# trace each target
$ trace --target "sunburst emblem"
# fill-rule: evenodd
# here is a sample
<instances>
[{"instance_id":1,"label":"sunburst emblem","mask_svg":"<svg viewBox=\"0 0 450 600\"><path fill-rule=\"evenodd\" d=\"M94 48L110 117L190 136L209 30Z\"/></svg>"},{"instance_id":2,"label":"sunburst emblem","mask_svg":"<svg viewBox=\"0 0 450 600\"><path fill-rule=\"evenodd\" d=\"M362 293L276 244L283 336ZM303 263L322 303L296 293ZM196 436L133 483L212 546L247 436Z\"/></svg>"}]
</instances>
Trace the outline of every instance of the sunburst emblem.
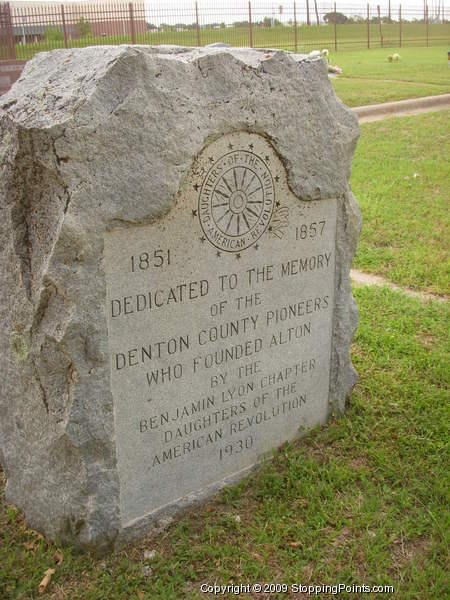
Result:
<instances>
[{"instance_id":1,"label":"sunburst emblem","mask_svg":"<svg viewBox=\"0 0 450 600\"><path fill-rule=\"evenodd\" d=\"M199 197L199 218L205 235L210 242L218 248L230 252L238 252L254 244L268 227L274 208L275 193L273 179L269 169L263 160L251 152L243 150L233 153L233 163L230 167L230 158L228 154L215 161L204 178Z\"/></svg>"},{"instance_id":2,"label":"sunburst emblem","mask_svg":"<svg viewBox=\"0 0 450 600\"><path fill-rule=\"evenodd\" d=\"M239 236L248 233L258 221L263 210L264 200L263 185L257 174L246 167L234 167L223 174L214 188L212 210L214 220L218 228L224 233L231 236Z\"/></svg>"}]
</instances>

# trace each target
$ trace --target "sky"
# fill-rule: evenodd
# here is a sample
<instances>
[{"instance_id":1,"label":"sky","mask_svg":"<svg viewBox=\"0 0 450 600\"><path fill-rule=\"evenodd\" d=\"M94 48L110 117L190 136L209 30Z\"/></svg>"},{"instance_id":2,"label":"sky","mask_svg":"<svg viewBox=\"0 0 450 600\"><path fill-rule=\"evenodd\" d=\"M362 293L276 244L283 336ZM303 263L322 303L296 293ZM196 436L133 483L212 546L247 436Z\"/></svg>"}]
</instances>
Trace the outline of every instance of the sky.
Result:
<instances>
[{"instance_id":1,"label":"sky","mask_svg":"<svg viewBox=\"0 0 450 600\"><path fill-rule=\"evenodd\" d=\"M230 23L237 20L248 20L248 0L198 0L199 14L204 15L201 22L221 22ZM265 15L283 21L287 21L293 18L293 1L275 0L252 0L252 21L262 21ZM146 3L150 11L150 15L163 11L170 19L165 22L176 22L177 15L192 14L192 21L195 21L194 0L154 0ZM337 9L347 15L360 14L366 14L367 0L336 0ZM405 16L410 11L414 11L409 18L421 18L423 11L423 0L402 0L402 10ZM372 14L376 14L376 5L380 4L381 14L388 14L388 0L371 0L370 5ZM333 10L333 0L318 0L318 11L320 16ZM296 0L297 21L305 20L306 10L306 0ZM391 0L391 15L398 15L399 0ZM315 17L313 0L309 0L311 21L314 21ZM439 0L428 0L430 16L432 8ZM449 3L445 14L450 13L450 0L440 0ZM280 16L280 5L283 9ZM185 17L182 21L186 21Z\"/></svg>"},{"instance_id":2,"label":"sky","mask_svg":"<svg viewBox=\"0 0 450 600\"><path fill-rule=\"evenodd\" d=\"M163 22L171 24L195 22L195 0L144 0L146 5L147 20L158 25ZM222 22L227 24L237 21L248 21L248 0L197 0L201 23ZM252 22L262 21L265 16L285 22L293 19L293 0L286 1L282 0L273 1L269 0L252 0ZM366 12L367 0L336 0L337 10L349 16L358 14L365 17ZM402 0L402 9L404 18L409 19L416 18L420 19L423 13L423 0ZM429 11L430 17L440 2L446 5L445 15L450 19L450 0L428 0ZM306 21L306 0L296 0L297 22ZM333 10L333 0L318 0L318 11L320 17ZM382 16L388 14L388 0L371 0L371 15L376 15L376 5L380 4ZM391 13L393 18L397 18L399 1L391 0ZM314 0L309 0L311 22L315 23ZM55 0L39 0L39 4L46 2L55 4ZM143 0L135 0L137 4Z\"/></svg>"},{"instance_id":3,"label":"sky","mask_svg":"<svg viewBox=\"0 0 450 600\"><path fill-rule=\"evenodd\" d=\"M247 8L248 4L247 0L198 0L199 8L204 10L209 9L241 10ZM163 10L166 9L182 11L185 12L187 8L192 10L195 0L149 0L145 2L148 6ZM273 2L269 0L252 0L252 7L259 9L270 9L278 10L279 6L283 6L285 9L292 8L293 4L293 0L288 2L281 0ZM366 6L367 2L364 0L337 0L337 8L342 7L349 8L356 7L360 8ZM409 9L419 9L423 8L423 0L401 0L402 8ZM375 8L377 4L387 9L388 4L388 0L376 0L368 2ZM319 8L328 8L333 5L333 1L318 0L318 4ZM298 10L306 6L306 0L296 0ZM40 4L47 2L55 5L55 0L36 0ZM399 0L391 0L392 7L398 8ZM428 0L428 4L430 9L432 4L437 4L438 0ZM450 9L450 0L444 0L444 5L448 4ZM310 0L310 4L313 10L313 0ZM75 3L77 0L67 0ZM341 12L348 12L348 10L344 10ZM124 3L129 0L123 0Z\"/></svg>"}]
</instances>

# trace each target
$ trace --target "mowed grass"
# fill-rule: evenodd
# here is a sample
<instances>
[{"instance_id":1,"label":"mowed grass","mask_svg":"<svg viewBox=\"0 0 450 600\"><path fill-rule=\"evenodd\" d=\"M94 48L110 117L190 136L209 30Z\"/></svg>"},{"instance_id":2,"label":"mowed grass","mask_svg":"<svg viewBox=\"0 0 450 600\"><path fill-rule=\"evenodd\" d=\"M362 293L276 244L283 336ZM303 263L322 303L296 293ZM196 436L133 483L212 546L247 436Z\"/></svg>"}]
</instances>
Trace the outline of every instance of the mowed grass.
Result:
<instances>
[{"instance_id":1,"label":"mowed grass","mask_svg":"<svg viewBox=\"0 0 450 600\"><path fill-rule=\"evenodd\" d=\"M447 48L438 47L430 48L396 48L390 49L380 49L347 53L331 53L330 62L336 61L343 69L345 77L356 79L368 79L425 83L450 87L450 71L448 67ZM394 63L389 63L387 57L395 52L400 53L401 61Z\"/></svg>"},{"instance_id":2,"label":"mowed grass","mask_svg":"<svg viewBox=\"0 0 450 600\"><path fill-rule=\"evenodd\" d=\"M363 217L363 227L354 265L365 272L379 274L402 286L439 294L450 294L450 266L449 254L450 228L450 174L449 167L450 145L450 110L407 117L393 118L361 126L361 135L354 158L351 182L353 191L361 206Z\"/></svg>"},{"instance_id":3,"label":"mowed grass","mask_svg":"<svg viewBox=\"0 0 450 600\"><path fill-rule=\"evenodd\" d=\"M330 53L330 63L339 65L343 70L343 74L339 77L332 80L336 93L343 102L352 107L440 94L450 93L450 71L448 67L447 48L435 47L433 48L401 48L368 50L348 53ZM401 61L389 63L387 57L395 52L400 53Z\"/></svg>"},{"instance_id":4,"label":"mowed grass","mask_svg":"<svg viewBox=\"0 0 450 600\"><path fill-rule=\"evenodd\" d=\"M402 599L442 600L448 591L448 455L449 413L448 408L449 312L448 303L422 303L396 292L372 287L354 290L360 310L360 323L353 346L353 360L360 377L346 415L311 433L297 442L283 447L258 473L174 522L164 534L133 545L115 555L100 559L63 548L63 563L55 567L56 544L48 544L29 529L18 511L0 502L0 598L34 598L43 573L52 566L57 570L43 598L93 600L145 598L168 600L213 597L199 592L201 583L245 583L264 582L393 585L396 592L384 596ZM146 548L157 551L154 561L143 558ZM271 595L275 598L305 597L289 593ZM344 594L349 598L360 598L363 594ZM269 597L249 594L245 598Z\"/></svg>"},{"instance_id":5,"label":"mowed grass","mask_svg":"<svg viewBox=\"0 0 450 600\"><path fill-rule=\"evenodd\" d=\"M252 30L253 44L254 48L277 48L292 51L305 52L326 47L334 50L334 25L309 26L303 25L297 27L297 49L295 45L295 30L293 26L258 27L255 25ZM167 28L162 31L137 33L135 43L152 45L171 44L186 46L197 46L197 33L195 29L178 31L174 28ZM200 45L222 42L233 46L250 47L250 32L248 27L200 28ZM367 48L367 34L366 23L343 25L337 27L337 44L339 52L362 50ZM131 44L131 35L123 35L122 31L123 23L117 20L117 34L106 37L95 37L89 34L82 38L68 40L69 47L83 47L93 45L116 44ZM64 47L64 39L46 40L16 46L17 59L29 60L35 53ZM403 23L402 34L404 46L426 46L426 27L419 23ZM429 25L428 34L430 46L444 46L450 41L450 23ZM398 22L390 25L382 24L383 45L385 49L399 46L399 31ZM371 49L381 47L379 24L370 24ZM255 15L254 19L263 19L264 15ZM190 22L195 21L194 14ZM243 15L243 21L248 15Z\"/></svg>"},{"instance_id":6,"label":"mowed grass","mask_svg":"<svg viewBox=\"0 0 450 600\"><path fill-rule=\"evenodd\" d=\"M337 79L333 79L332 83L338 97L349 107L355 107L379 104L387 102L395 102L414 98L418 98L450 93L450 86L432 85L425 83L413 83L398 81L381 81L368 78L350 79L340 77Z\"/></svg>"}]
</instances>

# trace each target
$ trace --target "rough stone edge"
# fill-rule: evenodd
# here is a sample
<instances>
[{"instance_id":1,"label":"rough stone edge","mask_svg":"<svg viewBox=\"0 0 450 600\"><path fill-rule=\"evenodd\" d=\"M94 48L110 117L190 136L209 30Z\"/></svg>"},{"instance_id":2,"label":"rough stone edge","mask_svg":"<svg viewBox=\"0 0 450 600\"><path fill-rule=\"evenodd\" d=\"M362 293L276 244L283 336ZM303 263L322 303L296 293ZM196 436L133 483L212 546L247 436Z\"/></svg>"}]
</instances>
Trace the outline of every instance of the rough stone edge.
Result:
<instances>
[{"instance_id":1,"label":"rough stone edge","mask_svg":"<svg viewBox=\"0 0 450 600\"><path fill-rule=\"evenodd\" d=\"M352 294L350 272L361 230L362 223L361 210L349 187L348 191L338 204L336 247L335 291L330 378L330 396L329 417L343 414L358 376L351 362L350 349L354 334L357 328L359 315L358 308Z\"/></svg>"},{"instance_id":2,"label":"rough stone edge","mask_svg":"<svg viewBox=\"0 0 450 600\"><path fill-rule=\"evenodd\" d=\"M65 497L60 501L74 507L68 515L62 511L53 516L50 512L39 515L28 508L36 501L32 495L18 492L22 480L15 478L13 487L8 476L8 465L0 446L0 458L6 479L5 500L17 506L24 513L28 526L44 533L48 539L102 555L108 553L112 549L120 527L119 505L110 500L114 494L118 497L119 493L117 470L112 468L109 451L103 451L101 466L105 477L105 485L92 504L91 488L96 479L95 465L84 456L90 452L79 441L70 424L73 418L71 402L66 405L65 425L55 434L54 422L49 424L50 435L46 445L42 445L42 458L50 465L49 451L59 448L60 452L71 453L72 468L64 474L73 479L67 488L66 481L60 481L60 495ZM48 128L36 129L14 121L9 114L0 108L0 122L9 138L6 143L7 152L0 154L0 175L0 195L23 166L17 189L17 198L10 203L28 212L30 207L25 190L32 196L38 184L26 182L30 153L26 151L28 146L35 146L39 150L45 149L38 164L44 173L48 170L51 176L47 182L52 192L61 202L57 219L53 222L50 230L52 239L46 255L46 269L51 261L56 248L61 241L62 225L74 190L70 191L62 185L58 168L59 160L54 143L60 133L61 123ZM42 401L26 407L32 409L37 418L44 405L48 415L47 399L34 362L27 364L26 359L33 350L34 329L39 326L48 307L47 286L48 274L46 270L40 280L40 290L35 290L31 284L24 281L19 295L13 298L7 309L19 316L19 330L24 330L26 335L10 337L12 353L19 361L18 372L33 379L32 387L37 389ZM110 516L110 532L105 533L101 526L96 532L99 513ZM16 269L23 278L23 267L17 267L22 259L16 252L13 258ZM15 250L15 223L11 222L10 232ZM109 445L115 454L115 440L113 432ZM27 267L31 275L35 274L30 263ZM43 178L41 172L37 177L42 184ZM35 462L39 462L39 455L34 457ZM8 290L3 290L5 296L9 295ZM60 296L55 286L55 296ZM100 498L108 498L102 504ZM67 323L71 324L70 314ZM49 279L51 286L56 285ZM31 479L37 479L34 473ZM17 358L21 352L24 356Z\"/></svg>"}]
</instances>

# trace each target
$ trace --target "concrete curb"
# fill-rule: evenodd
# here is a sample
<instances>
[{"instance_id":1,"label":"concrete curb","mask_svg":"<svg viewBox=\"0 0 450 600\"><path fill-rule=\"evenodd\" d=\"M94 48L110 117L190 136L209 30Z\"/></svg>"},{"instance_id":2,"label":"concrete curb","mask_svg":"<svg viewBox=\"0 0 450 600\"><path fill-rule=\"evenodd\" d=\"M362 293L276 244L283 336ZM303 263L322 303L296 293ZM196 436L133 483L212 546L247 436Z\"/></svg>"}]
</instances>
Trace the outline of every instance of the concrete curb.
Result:
<instances>
[{"instance_id":1,"label":"concrete curb","mask_svg":"<svg viewBox=\"0 0 450 600\"><path fill-rule=\"evenodd\" d=\"M439 95L405 100L374 105L356 107L352 109L358 117L360 123L377 121L394 116L406 116L426 112L430 112L444 109L450 106L450 93Z\"/></svg>"},{"instance_id":2,"label":"concrete curb","mask_svg":"<svg viewBox=\"0 0 450 600\"><path fill-rule=\"evenodd\" d=\"M380 276L366 273L352 269L351 268L350 276L353 284L357 286L363 286L372 285L382 287L386 286L395 291L401 292L409 296L417 298L423 301L429 301L431 300L441 302L447 302L449 297L413 290L409 288L404 288L389 281Z\"/></svg>"}]
</instances>

